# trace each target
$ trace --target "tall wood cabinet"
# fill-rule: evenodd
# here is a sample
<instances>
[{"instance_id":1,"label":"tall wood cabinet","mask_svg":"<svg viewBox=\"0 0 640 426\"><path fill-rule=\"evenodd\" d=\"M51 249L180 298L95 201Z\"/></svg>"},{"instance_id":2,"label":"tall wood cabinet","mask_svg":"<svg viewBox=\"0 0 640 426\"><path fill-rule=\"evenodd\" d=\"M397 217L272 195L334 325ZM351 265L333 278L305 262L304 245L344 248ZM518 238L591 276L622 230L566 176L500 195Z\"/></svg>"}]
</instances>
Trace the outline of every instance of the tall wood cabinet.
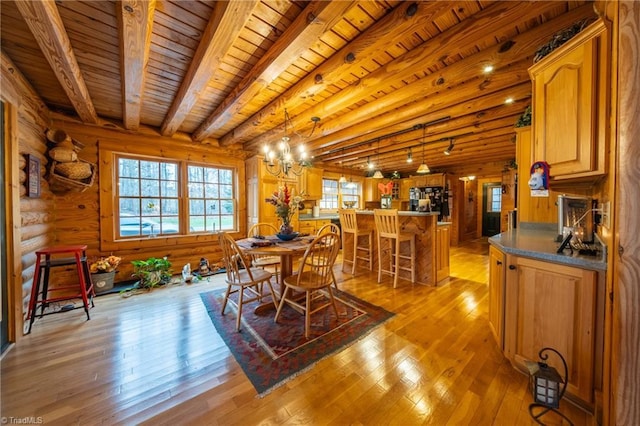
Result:
<instances>
[{"instance_id":1,"label":"tall wood cabinet","mask_svg":"<svg viewBox=\"0 0 640 426\"><path fill-rule=\"evenodd\" d=\"M255 156L246 160L245 165L247 185L247 203L248 229L253 225L257 223L270 223L278 228L281 224L276 214L276 207L264 201L286 183L294 195L299 193L298 178L293 176L283 178L274 176L267 171L262 156ZM292 225L294 229L298 229L298 218L296 214L292 221Z\"/></svg>"},{"instance_id":2,"label":"tall wood cabinet","mask_svg":"<svg viewBox=\"0 0 640 426\"><path fill-rule=\"evenodd\" d=\"M601 18L534 65L528 70L533 82L533 98L532 111L535 161L546 161L550 166L550 176L555 180L586 178L606 174L606 152L608 104L609 66L608 62L609 36L606 22Z\"/></svg>"}]
</instances>

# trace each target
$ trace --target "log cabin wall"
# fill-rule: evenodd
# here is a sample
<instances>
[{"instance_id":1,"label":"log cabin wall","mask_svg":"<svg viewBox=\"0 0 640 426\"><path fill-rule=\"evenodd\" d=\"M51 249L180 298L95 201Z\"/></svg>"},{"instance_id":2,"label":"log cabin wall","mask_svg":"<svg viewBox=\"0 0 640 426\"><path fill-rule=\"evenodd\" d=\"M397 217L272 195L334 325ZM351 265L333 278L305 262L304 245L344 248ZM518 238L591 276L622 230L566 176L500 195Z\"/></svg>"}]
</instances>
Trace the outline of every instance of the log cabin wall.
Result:
<instances>
[{"instance_id":1,"label":"log cabin wall","mask_svg":"<svg viewBox=\"0 0 640 426\"><path fill-rule=\"evenodd\" d=\"M9 247L12 252L8 257L9 262L13 257L13 263L9 265L10 280L9 295L13 308L10 323L15 326L10 332L11 337L18 339L21 334L23 315L26 313L35 265L35 251L54 243L55 215L53 211L54 198L44 178L44 172L47 164L45 131L48 126L47 120L48 110L33 89L7 56L2 53L2 91L0 96L5 104L9 119L5 121L5 138L4 145L7 164L13 170L4 173L17 177L9 187L7 205L14 207L7 210L7 224L13 224L13 229L7 229L7 241L13 241L13 248ZM41 191L39 197L28 197L25 184L27 174L25 173L26 155L36 156L40 161Z\"/></svg>"},{"instance_id":2,"label":"log cabin wall","mask_svg":"<svg viewBox=\"0 0 640 426\"><path fill-rule=\"evenodd\" d=\"M104 168L106 159L99 157L99 150L107 145L121 151L157 157L172 158L188 153L190 160L235 166L239 173L238 196L238 221L239 231L236 236L246 235L246 198L244 180L244 166L245 152L232 147L220 148L214 146L191 142L186 138L180 138L178 134L174 138L163 137L151 131L135 134L72 122L54 119L54 125L64 128L72 137L83 143L85 147L79 154L80 158L99 165L96 183L83 193L71 192L55 196L56 236L59 241L71 241L75 244L88 244L88 257L92 259L113 254L124 258L116 274L116 281L130 280L133 269L131 260L142 260L152 257L168 257L172 264L173 273L178 274L186 263L190 263L192 269L197 269L201 257L205 257L213 264L221 261L217 238L212 234L200 234L194 237L180 237L156 238L151 241L141 241L133 247L129 244L122 244L119 249L105 243L100 234L100 214L109 219L113 216L112 205L102 206L100 202L100 191L109 192L103 200L112 199L109 186L103 183L110 181L109 177L100 175L100 170Z\"/></svg>"}]
</instances>

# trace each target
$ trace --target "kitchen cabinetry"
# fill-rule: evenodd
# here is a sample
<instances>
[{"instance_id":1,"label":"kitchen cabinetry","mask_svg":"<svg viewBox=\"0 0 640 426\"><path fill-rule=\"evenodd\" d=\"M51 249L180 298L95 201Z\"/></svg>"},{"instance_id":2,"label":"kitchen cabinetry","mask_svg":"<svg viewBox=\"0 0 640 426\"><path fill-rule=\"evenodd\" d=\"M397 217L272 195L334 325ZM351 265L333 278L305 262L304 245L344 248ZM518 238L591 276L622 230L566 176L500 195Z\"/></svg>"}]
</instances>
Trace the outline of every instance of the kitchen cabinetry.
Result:
<instances>
[{"instance_id":1,"label":"kitchen cabinetry","mask_svg":"<svg viewBox=\"0 0 640 426\"><path fill-rule=\"evenodd\" d=\"M436 230L436 254L435 258L436 266L436 283L450 276L450 261L449 257L451 233L449 224L438 224Z\"/></svg>"},{"instance_id":2,"label":"kitchen cabinetry","mask_svg":"<svg viewBox=\"0 0 640 426\"><path fill-rule=\"evenodd\" d=\"M415 183L415 179L411 178L405 178L400 180L399 187L399 197L397 197L401 200L409 200L409 192L410 188L416 187Z\"/></svg>"},{"instance_id":3,"label":"kitchen cabinetry","mask_svg":"<svg viewBox=\"0 0 640 426\"><path fill-rule=\"evenodd\" d=\"M500 349L504 351L504 309L505 287L505 255L498 249L490 245L489 258L489 326Z\"/></svg>"},{"instance_id":4,"label":"kitchen cabinetry","mask_svg":"<svg viewBox=\"0 0 640 426\"><path fill-rule=\"evenodd\" d=\"M300 186L301 190L304 194L304 198L308 200L320 200L322 197L322 189L323 169L317 168L309 167L305 168L303 173L300 177Z\"/></svg>"},{"instance_id":5,"label":"kitchen cabinetry","mask_svg":"<svg viewBox=\"0 0 640 426\"><path fill-rule=\"evenodd\" d=\"M504 307L505 316L504 331L504 346L505 354L514 365L525 371L524 360L538 360L538 351L544 347L552 347L560 352L566 360L569 371L569 381L567 393L590 405L594 402L594 361L596 326L596 296L597 272L518 256L508 255L506 259L506 279ZM499 286L502 264L490 267L490 285ZM497 310L490 309L490 322L499 327ZM549 364L562 371L562 366L557 359L549 358ZM492 256L492 264L499 260L500 249ZM499 308L499 298L490 302L490 306L494 304Z\"/></svg>"},{"instance_id":6,"label":"kitchen cabinetry","mask_svg":"<svg viewBox=\"0 0 640 426\"><path fill-rule=\"evenodd\" d=\"M443 173L435 173L426 175L413 177L415 185L415 187L425 187L430 186L428 187L439 186L444 187L446 184L446 175Z\"/></svg>"},{"instance_id":7,"label":"kitchen cabinetry","mask_svg":"<svg viewBox=\"0 0 640 426\"><path fill-rule=\"evenodd\" d=\"M246 160L245 164L247 192L248 229L253 225L257 223L269 223L279 228L281 224L276 212L275 206L264 201L269 197L281 187L285 185L290 188L293 194L298 194L298 180L294 177L276 177L270 174L266 169L262 160L263 156L255 156ZM292 220L292 225L294 229L298 229L298 218L296 214Z\"/></svg>"},{"instance_id":8,"label":"kitchen cabinetry","mask_svg":"<svg viewBox=\"0 0 640 426\"><path fill-rule=\"evenodd\" d=\"M322 226L332 223L330 219L315 219L305 220L303 219L299 221L299 227L298 231L301 233L307 233L310 235L316 235Z\"/></svg>"},{"instance_id":9,"label":"kitchen cabinetry","mask_svg":"<svg viewBox=\"0 0 640 426\"><path fill-rule=\"evenodd\" d=\"M600 19L534 65L529 70L533 85L532 111L535 161L546 161L550 167L550 176L555 180L592 178L606 173L605 149L607 136L608 88L609 83L608 60L608 31L605 21Z\"/></svg>"},{"instance_id":10,"label":"kitchen cabinetry","mask_svg":"<svg viewBox=\"0 0 640 426\"><path fill-rule=\"evenodd\" d=\"M522 127L516 129L516 161L518 165L517 206L517 222L534 222L557 223L558 218L556 202L559 192L549 190L549 197L532 197L528 182L530 175L530 168L535 161L533 155L532 134L531 127Z\"/></svg>"}]
</instances>

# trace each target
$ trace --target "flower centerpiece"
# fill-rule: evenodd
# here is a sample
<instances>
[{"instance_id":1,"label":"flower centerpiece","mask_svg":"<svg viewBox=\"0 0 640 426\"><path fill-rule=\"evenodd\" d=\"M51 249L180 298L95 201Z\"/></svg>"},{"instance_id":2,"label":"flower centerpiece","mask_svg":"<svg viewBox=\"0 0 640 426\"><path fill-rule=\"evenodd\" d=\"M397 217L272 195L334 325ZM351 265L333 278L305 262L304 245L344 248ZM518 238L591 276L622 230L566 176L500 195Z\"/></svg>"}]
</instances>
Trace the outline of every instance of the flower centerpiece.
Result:
<instances>
[{"instance_id":1,"label":"flower centerpiece","mask_svg":"<svg viewBox=\"0 0 640 426\"><path fill-rule=\"evenodd\" d=\"M279 188L279 190L274 192L269 198L265 199L266 202L276 206L276 214L282 222L280 229L280 234L293 234L293 228L291 225L291 221L295 213L298 209L300 205L304 200L304 198L298 195L294 196L288 186L285 184L284 186Z\"/></svg>"}]
</instances>

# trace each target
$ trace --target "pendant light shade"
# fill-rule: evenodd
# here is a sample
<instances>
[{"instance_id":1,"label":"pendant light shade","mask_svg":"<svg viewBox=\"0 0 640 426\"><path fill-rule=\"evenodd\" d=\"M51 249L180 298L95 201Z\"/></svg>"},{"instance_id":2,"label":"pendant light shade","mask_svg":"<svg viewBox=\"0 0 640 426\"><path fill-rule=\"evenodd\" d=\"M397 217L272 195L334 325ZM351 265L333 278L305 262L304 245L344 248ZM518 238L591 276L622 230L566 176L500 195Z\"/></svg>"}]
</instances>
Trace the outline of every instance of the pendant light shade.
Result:
<instances>
[{"instance_id":1,"label":"pendant light shade","mask_svg":"<svg viewBox=\"0 0 640 426\"><path fill-rule=\"evenodd\" d=\"M376 171L372 177L376 179L383 179L384 177L380 170L376 170Z\"/></svg>"},{"instance_id":2,"label":"pendant light shade","mask_svg":"<svg viewBox=\"0 0 640 426\"><path fill-rule=\"evenodd\" d=\"M425 174L430 173L430 170L428 166L424 163L422 164L421 164L417 170L417 173L421 174Z\"/></svg>"},{"instance_id":3,"label":"pendant light shade","mask_svg":"<svg viewBox=\"0 0 640 426\"><path fill-rule=\"evenodd\" d=\"M347 180L343 173L339 179L339 183L347 183Z\"/></svg>"},{"instance_id":4,"label":"pendant light shade","mask_svg":"<svg viewBox=\"0 0 640 426\"><path fill-rule=\"evenodd\" d=\"M422 145L423 159L422 163L418 168L416 172L416 173L421 174L425 174L430 173L430 170L426 163L425 158L425 152L424 148L425 144L425 136L426 128L423 124L423 128Z\"/></svg>"}]
</instances>

